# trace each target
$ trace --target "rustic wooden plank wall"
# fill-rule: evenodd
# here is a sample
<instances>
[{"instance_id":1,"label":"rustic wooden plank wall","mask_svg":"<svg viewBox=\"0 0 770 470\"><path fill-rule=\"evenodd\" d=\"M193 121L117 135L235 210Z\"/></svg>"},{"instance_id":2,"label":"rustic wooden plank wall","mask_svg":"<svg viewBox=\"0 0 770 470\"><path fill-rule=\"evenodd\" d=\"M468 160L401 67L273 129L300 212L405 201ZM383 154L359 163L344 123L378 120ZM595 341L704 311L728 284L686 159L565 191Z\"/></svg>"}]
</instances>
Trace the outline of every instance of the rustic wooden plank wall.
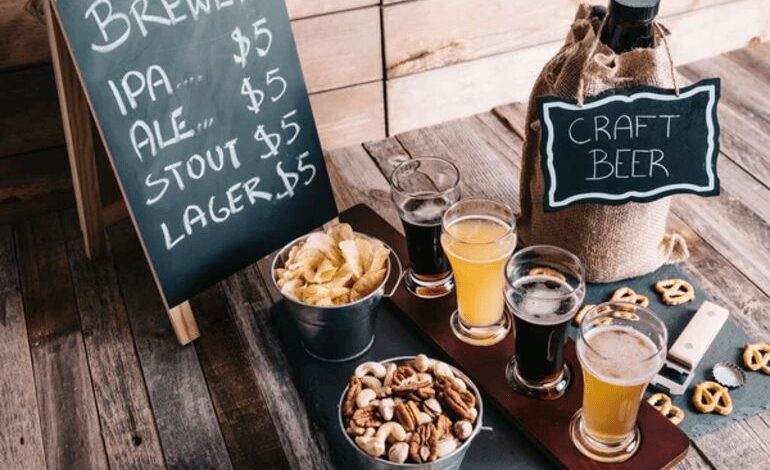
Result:
<instances>
[{"instance_id":1,"label":"rustic wooden plank wall","mask_svg":"<svg viewBox=\"0 0 770 470\"><path fill-rule=\"evenodd\" d=\"M503 103L526 100L533 82L542 65L558 50L580 0L474 0L472 9L466 0L286 0L323 146L329 150L488 110ZM70 202L68 175L62 130L44 22L43 0L3 0L0 4L0 118L0 175L19 173L19 168L37 168L26 180L0 178L0 221L10 221L27 214ZM770 0L664 0L660 16L674 34L670 45L675 58L680 65L770 38ZM726 136L736 146L746 145L739 136ZM727 120L740 121L746 118L729 115ZM758 164L749 160L743 163L750 167ZM769 171L760 164L759 171ZM1 203L12 199L13 205Z\"/></svg>"},{"instance_id":2,"label":"rustic wooden plank wall","mask_svg":"<svg viewBox=\"0 0 770 470\"><path fill-rule=\"evenodd\" d=\"M476 0L471 9L464 0L418 0L406 2L391 2L383 8L383 19L388 127L393 134L484 111L502 103L527 100L532 84L543 65L560 47L576 8L578 0ZM770 31L770 3L765 0L667 0L662 3L661 20L672 32L671 47L675 62L683 64L746 46L751 42L768 40Z\"/></svg>"}]
</instances>

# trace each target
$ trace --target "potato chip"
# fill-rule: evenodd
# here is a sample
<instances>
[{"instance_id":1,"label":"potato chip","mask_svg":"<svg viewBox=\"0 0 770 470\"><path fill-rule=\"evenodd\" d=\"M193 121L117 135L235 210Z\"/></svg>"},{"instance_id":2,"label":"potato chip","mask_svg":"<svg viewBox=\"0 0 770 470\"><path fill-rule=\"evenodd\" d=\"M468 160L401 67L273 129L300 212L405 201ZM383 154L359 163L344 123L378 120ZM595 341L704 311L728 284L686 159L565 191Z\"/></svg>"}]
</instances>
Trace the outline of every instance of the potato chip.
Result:
<instances>
[{"instance_id":1,"label":"potato chip","mask_svg":"<svg viewBox=\"0 0 770 470\"><path fill-rule=\"evenodd\" d=\"M324 256L332 261L336 265L340 265L344 261L337 247L337 244L333 238L325 233L321 232L313 232L307 239L303 249L315 249L320 251Z\"/></svg>"},{"instance_id":2,"label":"potato chip","mask_svg":"<svg viewBox=\"0 0 770 470\"><path fill-rule=\"evenodd\" d=\"M333 277L329 282L329 284L338 286L351 287L354 281L353 274L346 265L342 265L335 273Z\"/></svg>"},{"instance_id":3,"label":"potato chip","mask_svg":"<svg viewBox=\"0 0 770 470\"><path fill-rule=\"evenodd\" d=\"M332 280L338 268L333 265L331 261L328 258L323 260L319 266L313 271L311 273L309 277L305 277L306 280L311 283L321 284L326 283Z\"/></svg>"},{"instance_id":4,"label":"potato chip","mask_svg":"<svg viewBox=\"0 0 770 470\"><path fill-rule=\"evenodd\" d=\"M388 260L390 254L390 250L381 243L377 242L375 245L375 248L372 255L372 260L370 265L367 270L367 272L374 271L386 268Z\"/></svg>"},{"instance_id":5,"label":"potato chip","mask_svg":"<svg viewBox=\"0 0 770 470\"><path fill-rule=\"evenodd\" d=\"M285 295L292 297L297 297L297 289L303 286L303 281L299 279L293 279L284 283L281 287L281 292Z\"/></svg>"},{"instance_id":6,"label":"potato chip","mask_svg":"<svg viewBox=\"0 0 770 470\"><path fill-rule=\"evenodd\" d=\"M355 236L351 226L345 223L341 223L334 226L329 229L328 234L337 244L343 241L348 240L354 240Z\"/></svg>"},{"instance_id":7,"label":"potato chip","mask_svg":"<svg viewBox=\"0 0 770 470\"><path fill-rule=\"evenodd\" d=\"M361 267L362 274L367 272L371 263L373 252L373 244L369 241L365 239L361 238L356 238L355 241L356 246L359 253L359 259Z\"/></svg>"},{"instance_id":8,"label":"potato chip","mask_svg":"<svg viewBox=\"0 0 770 470\"><path fill-rule=\"evenodd\" d=\"M378 288L384 279L386 273L386 269L379 269L381 270L371 271L362 276L352 287L352 291L358 293L362 298Z\"/></svg>"},{"instance_id":9,"label":"potato chip","mask_svg":"<svg viewBox=\"0 0 770 470\"><path fill-rule=\"evenodd\" d=\"M339 247L342 252L347 267L356 279L360 278L362 276L363 272L361 264L357 241L347 240L339 243Z\"/></svg>"}]
</instances>

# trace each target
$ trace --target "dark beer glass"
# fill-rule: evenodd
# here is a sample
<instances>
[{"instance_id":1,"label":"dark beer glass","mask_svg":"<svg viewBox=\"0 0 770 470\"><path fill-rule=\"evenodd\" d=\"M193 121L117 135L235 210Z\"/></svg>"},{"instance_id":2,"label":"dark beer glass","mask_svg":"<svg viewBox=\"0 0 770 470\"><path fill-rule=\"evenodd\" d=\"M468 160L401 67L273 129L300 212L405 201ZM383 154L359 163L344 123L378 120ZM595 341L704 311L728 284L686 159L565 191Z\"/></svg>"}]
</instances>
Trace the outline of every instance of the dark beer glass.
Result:
<instances>
[{"instance_id":1,"label":"dark beer glass","mask_svg":"<svg viewBox=\"0 0 770 470\"><path fill-rule=\"evenodd\" d=\"M441 246L442 218L444 212L460 199L459 180L459 171L451 162L435 157L421 157L405 161L396 168L391 176L391 196L396 206L403 225L407 241L410 264L404 279L405 285L410 292L422 298L437 298L452 292L454 284L451 268Z\"/></svg>"},{"instance_id":2,"label":"dark beer glass","mask_svg":"<svg viewBox=\"0 0 770 470\"><path fill-rule=\"evenodd\" d=\"M580 260L570 252L554 246L536 245L520 251L509 260L505 269L506 278L505 299L514 319L515 354L507 366L506 373L509 384L516 390L528 396L543 399L556 399L563 395L570 383L571 373L564 360L564 350L567 338L567 328L583 302L585 291L584 268Z\"/></svg>"}]
</instances>

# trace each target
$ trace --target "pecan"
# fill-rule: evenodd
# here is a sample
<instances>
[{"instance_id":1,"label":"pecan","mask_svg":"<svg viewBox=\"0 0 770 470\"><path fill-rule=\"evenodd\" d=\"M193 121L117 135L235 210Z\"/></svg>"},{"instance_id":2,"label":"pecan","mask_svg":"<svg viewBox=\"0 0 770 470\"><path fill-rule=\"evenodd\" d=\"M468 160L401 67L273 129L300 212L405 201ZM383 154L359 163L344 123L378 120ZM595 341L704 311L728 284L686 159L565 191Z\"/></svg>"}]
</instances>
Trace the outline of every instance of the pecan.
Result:
<instances>
[{"instance_id":1,"label":"pecan","mask_svg":"<svg viewBox=\"0 0 770 470\"><path fill-rule=\"evenodd\" d=\"M392 381L392 385L399 385L405 380L410 377L414 377L417 373L414 368L408 365L398 366L393 374Z\"/></svg>"},{"instance_id":2,"label":"pecan","mask_svg":"<svg viewBox=\"0 0 770 470\"><path fill-rule=\"evenodd\" d=\"M459 417L473 422L476 416L475 409L475 397L469 390L461 391L453 387L445 387L439 396L447 406L450 409Z\"/></svg>"},{"instance_id":3,"label":"pecan","mask_svg":"<svg viewBox=\"0 0 770 470\"><path fill-rule=\"evenodd\" d=\"M420 426L413 434L410 441L410 456L414 462L419 463L436 460L438 451L438 432L435 426L431 422Z\"/></svg>"},{"instance_id":4,"label":"pecan","mask_svg":"<svg viewBox=\"0 0 770 470\"><path fill-rule=\"evenodd\" d=\"M353 414L351 419L352 423L361 428L377 428L383 424L381 420L376 416L377 408L373 405L369 405L369 406L356 410Z\"/></svg>"},{"instance_id":5,"label":"pecan","mask_svg":"<svg viewBox=\"0 0 770 470\"><path fill-rule=\"evenodd\" d=\"M451 420L446 415L440 414L434 424L437 430L437 437L440 439L446 436L452 436L452 428L453 424Z\"/></svg>"},{"instance_id":6,"label":"pecan","mask_svg":"<svg viewBox=\"0 0 770 470\"><path fill-rule=\"evenodd\" d=\"M394 412L396 420L402 425L407 432L410 432L415 430L417 426L417 420L410 411L408 407L402 402L396 404L394 408Z\"/></svg>"},{"instance_id":7,"label":"pecan","mask_svg":"<svg viewBox=\"0 0 770 470\"><path fill-rule=\"evenodd\" d=\"M397 368L393 376L392 385L392 389L394 393L408 393L425 387L429 387L432 383L431 375L417 372L413 367L408 365L404 365Z\"/></svg>"},{"instance_id":8,"label":"pecan","mask_svg":"<svg viewBox=\"0 0 770 470\"><path fill-rule=\"evenodd\" d=\"M417 401L421 401L436 397L436 392L434 388L430 386L426 387L423 387L411 392L407 395L407 398Z\"/></svg>"},{"instance_id":9,"label":"pecan","mask_svg":"<svg viewBox=\"0 0 770 470\"><path fill-rule=\"evenodd\" d=\"M362 383L359 377L353 376L350 380L349 386L343 406L343 414L346 418L352 415L355 407L355 403L356 397L362 388Z\"/></svg>"}]
</instances>

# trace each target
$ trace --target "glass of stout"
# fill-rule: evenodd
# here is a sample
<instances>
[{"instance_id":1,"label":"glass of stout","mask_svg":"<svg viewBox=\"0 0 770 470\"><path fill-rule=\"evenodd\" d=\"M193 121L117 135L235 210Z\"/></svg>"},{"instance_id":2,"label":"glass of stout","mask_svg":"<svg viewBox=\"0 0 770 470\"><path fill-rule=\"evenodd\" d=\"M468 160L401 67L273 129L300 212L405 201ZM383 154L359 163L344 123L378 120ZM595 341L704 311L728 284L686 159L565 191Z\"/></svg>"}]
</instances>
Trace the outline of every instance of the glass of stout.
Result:
<instances>
[{"instance_id":1,"label":"glass of stout","mask_svg":"<svg viewBox=\"0 0 770 470\"><path fill-rule=\"evenodd\" d=\"M410 292L421 298L437 298L448 294L454 290L454 282L450 264L441 246L442 218L444 212L460 198L459 182L460 178L458 168L449 161L435 157L421 157L408 160L400 164L391 175L391 196L396 206L405 231L410 261L405 277L405 285Z\"/></svg>"},{"instance_id":2,"label":"glass of stout","mask_svg":"<svg viewBox=\"0 0 770 470\"><path fill-rule=\"evenodd\" d=\"M505 267L506 280L505 295L506 302L514 317L515 354L506 366L506 376L509 384L518 392L534 398L550 400L562 397L571 381L571 372L564 360L564 350L567 338L567 328L582 304L585 294L585 270L581 260L571 253L555 246L535 245L522 250L510 258Z\"/></svg>"}]
</instances>

